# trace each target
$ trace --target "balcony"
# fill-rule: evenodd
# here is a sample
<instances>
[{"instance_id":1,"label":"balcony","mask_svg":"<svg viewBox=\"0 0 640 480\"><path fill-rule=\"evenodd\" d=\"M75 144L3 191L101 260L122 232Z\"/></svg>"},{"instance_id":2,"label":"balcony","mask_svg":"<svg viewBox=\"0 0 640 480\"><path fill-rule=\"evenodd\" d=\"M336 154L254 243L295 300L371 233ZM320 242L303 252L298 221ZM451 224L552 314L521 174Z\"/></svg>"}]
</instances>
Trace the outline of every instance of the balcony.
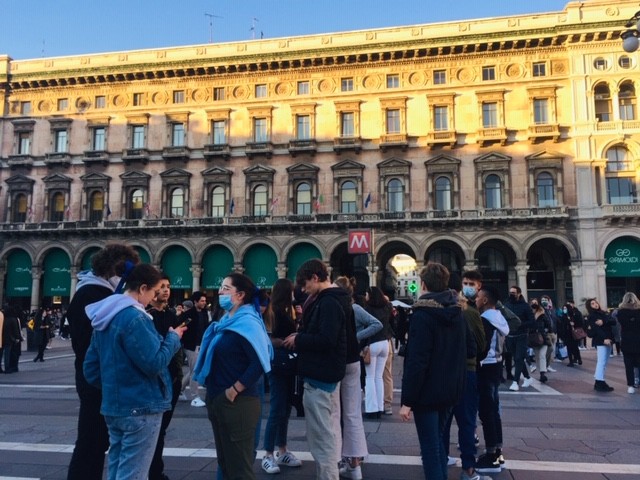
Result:
<instances>
[{"instance_id":1,"label":"balcony","mask_svg":"<svg viewBox=\"0 0 640 480\"><path fill-rule=\"evenodd\" d=\"M507 135L507 131L505 127L498 127L496 128L484 128L479 130L477 134L477 142L480 146L484 146L489 143L499 142L503 146L505 145L508 137Z\"/></svg>"},{"instance_id":2,"label":"balcony","mask_svg":"<svg viewBox=\"0 0 640 480\"><path fill-rule=\"evenodd\" d=\"M11 169L20 168L24 168L29 169L33 166L34 160L32 155L26 154L18 154L14 155L10 155L8 158L8 164Z\"/></svg>"},{"instance_id":3,"label":"balcony","mask_svg":"<svg viewBox=\"0 0 640 480\"><path fill-rule=\"evenodd\" d=\"M380 148L383 152L389 149L398 148L404 151L408 148L408 138L407 134L401 133L391 134L383 135L380 139Z\"/></svg>"},{"instance_id":4,"label":"balcony","mask_svg":"<svg viewBox=\"0 0 640 480\"><path fill-rule=\"evenodd\" d=\"M132 148L123 150L122 158L123 162L128 165L134 162L138 162L142 163L146 165L148 163L150 154L148 150L144 148Z\"/></svg>"},{"instance_id":5,"label":"balcony","mask_svg":"<svg viewBox=\"0 0 640 480\"><path fill-rule=\"evenodd\" d=\"M528 138L531 143L535 143L538 141L549 138L552 138L554 142L558 142L560 135L559 124L546 124L544 125L533 125L528 128Z\"/></svg>"},{"instance_id":6,"label":"balcony","mask_svg":"<svg viewBox=\"0 0 640 480\"><path fill-rule=\"evenodd\" d=\"M104 151L97 151L93 150L91 151L85 151L82 160L85 164L87 166L95 164L104 165L108 165L109 161L109 156L108 152Z\"/></svg>"},{"instance_id":7,"label":"balcony","mask_svg":"<svg viewBox=\"0 0 640 480\"><path fill-rule=\"evenodd\" d=\"M360 153L362 146L362 142L360 137L336 137L334 140L334 150L338 155L344 151L353 151L356 153Z\"/></svg>"},{"instance_id":8,"label":"balcony","mask_svg":"<svg viewBox=\"0 0 640 480\"><path fill-rule=\"evenodd\" d=\"M436 131L430 132L427 136L427 144L431 149L438 145L447 145L451 147L455 146L457 140L455 131Z\"/></svg>"},{"instance_id":9,"label":"balcony","mask_svg":"<svg viewBox=\"0 0 640 480\"><path fill-rule=\"evenodd\" d=\"M163 159L168 162L177 161L187 163L190 157L190 149L185 146L168 146L163 149L162 154Z\"/></svg>"},{"instance_id":10,"label":"balcony","mask_svg":"<svg viewBox=\"0 0 640 480\"><path fill-rule=\"evenodd\" d=\"M291 155L295 157L298 154L307 154L314 155L317 151L317 145L315 139L304 139L306 140L298 139L291 139L289 143L288 149Z\"/></svg>"},{"instance_id":11,"label":"balcony","mask_svg":"<svg viewBox=\"0 0 640 480\"><path fill-rule=\"evenodd\" d=\"M640 129L640 120L620 120L616 121L597 121L595 125L596 130L602 132L619 132L623 130L636 130Z\"/></svg>"},{"instance_id":12,"label":"balcony","mask_svg":"<svg viewBox=\"0 0 640 480\"><path fill-rule=\"evenodd\" d=\"M229 159L231 155L230 147L229 144L223 143L225 144L208 144L204 145L203 154L207 161L213 160L217 158L221 158L225 160Z\"/></svg>"},{"instance_id":13,"label":"balcony","mask_svg":"<svg viewBox=\"0 0 640 480\"><path fill-rule=\"evenodd\" d=\"M245 152L248 158L252 158L256 156L264 156L268 159L272 157L273 153L273 146L272 142L268 141L262 142L247 142Z\"/></svg>"},{"instance_id":14,"label":"balcony","mask_svg":"<svg viewBox=\"0 0 640 480\"><path fill-rule=\"evenodd\" d=\"M45 164L50 167L58 166L62 166L67 167L71 164L71 155L67 152L52 152L45 154Z\"/></svg>"}]
</instances>

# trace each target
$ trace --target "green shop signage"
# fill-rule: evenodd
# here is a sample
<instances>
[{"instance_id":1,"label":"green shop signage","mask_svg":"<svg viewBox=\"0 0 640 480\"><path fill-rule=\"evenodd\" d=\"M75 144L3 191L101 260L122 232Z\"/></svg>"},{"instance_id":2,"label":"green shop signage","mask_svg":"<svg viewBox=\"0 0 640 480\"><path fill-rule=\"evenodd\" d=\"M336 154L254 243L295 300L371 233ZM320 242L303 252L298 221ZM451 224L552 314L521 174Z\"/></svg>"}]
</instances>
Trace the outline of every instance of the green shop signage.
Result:
<instances>
[{"instance_id":1,"label":"green shop signage","mask_svg":"<svg viewBox=\"0 0 640 480\"><path fill-rule=\"evenodd\" d=\"M640 241L630 237L622 237L612 241L606 249L605 254L606 272L606 276L611 277L640 277Z\"/></svg>"}]
</instances>

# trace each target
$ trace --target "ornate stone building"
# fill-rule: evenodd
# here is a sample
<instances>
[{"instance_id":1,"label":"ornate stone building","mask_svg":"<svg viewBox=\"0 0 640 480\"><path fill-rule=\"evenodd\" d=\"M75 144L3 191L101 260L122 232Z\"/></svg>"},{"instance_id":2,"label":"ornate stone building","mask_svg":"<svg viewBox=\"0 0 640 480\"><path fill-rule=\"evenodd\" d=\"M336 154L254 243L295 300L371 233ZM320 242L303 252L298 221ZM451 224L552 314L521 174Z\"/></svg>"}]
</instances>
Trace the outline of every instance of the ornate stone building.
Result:
<instances>
[{"instance_id":1,"label":"ornate stone building","mask_svg":"<svg viewBox=\"0 0 640 480\"><path fill-rule=\"evenodd\" d=\"M550 293L559 302L593 296L615 303L623 291L640 287L640 235L637 198L640 128L636 100L639 56L623 52L619 35L637 7L635 0L571 2L560 12L277 39L17 61L0 55L0 269L0 291L4 298L27 307L46 302L68 302L78 271L87 267L95 249L109 241L126 241L136 246L144 258L168 271L178 296L195 289L215 290L222 276L233 269L245 271L264 287L283 276L293 277L301 262L316 255L330 264L334 274L356 275L362 285L384 282L389 260L398 253L409 254L420 264L436 259L458 272L475 267L505 292L508 284L519 284L528 296ZM372 230L375 242L371 254L348 254L349 230Z\"/></svg>"}]
</instances>

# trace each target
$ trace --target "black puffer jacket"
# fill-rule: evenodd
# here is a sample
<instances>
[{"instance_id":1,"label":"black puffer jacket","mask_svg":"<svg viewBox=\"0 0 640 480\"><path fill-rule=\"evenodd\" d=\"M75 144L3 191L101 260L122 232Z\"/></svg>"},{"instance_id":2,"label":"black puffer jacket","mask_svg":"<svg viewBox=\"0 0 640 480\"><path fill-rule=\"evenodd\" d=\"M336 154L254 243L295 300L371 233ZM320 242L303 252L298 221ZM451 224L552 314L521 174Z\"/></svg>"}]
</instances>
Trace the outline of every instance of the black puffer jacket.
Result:
<instances>
[{"instance_id":1,"label":"black puffer jacket","mask_svg":"<svg viewBox=\"0 0 640 480\"><path fill-rule=\"evenodd\" d=\"M455 294L450 291L435 293L429 293L420 297L413 307L414 312L409 323L409 331L403 375L401 402L415 411L430 411L449 407L457 404L464 390L466 375L466 365L467 347L466 343L467 327Z\"/></svg>"},{"instance_id":2,"label":"black puffer jacket","mask_svg":"<svg viewBox=\"0 0 640 480\"><path fill-rule=\"evenodd\" d=\"M617 318L621 328L621 348L623 353L629 355L640 355L640 309L620 308L617 313Z\"/></svg>"},{"instance_id":3,"label":"black puffer jacket","mask_svg":"<svg viewBox=\"0 0 640 480\"><path fill-rule=\"evenodd\" d=\"M535 328L535 318L531 306L521 297L515 302L510 299L504 305L521 319L521 326L514 332L510 332L510 336L514 336L526 334L531 330Z\"/></svg>"},{"instance_id":4,"label":"black puffer jacket","mask_svg":"<svg viewBox=\"0 0 640 480\"><path fill-rule=\"evenodd\" d=\"M587 333L592 339L592 346L600 346L604 345L604 340L609 339L613 343L613 326L615 325L615 321L608 313L601 310L594 310L589 313L587 320ZM601 325L596 324L597 320L602 320L603 324Z\"/></svg>"}]
</instances>

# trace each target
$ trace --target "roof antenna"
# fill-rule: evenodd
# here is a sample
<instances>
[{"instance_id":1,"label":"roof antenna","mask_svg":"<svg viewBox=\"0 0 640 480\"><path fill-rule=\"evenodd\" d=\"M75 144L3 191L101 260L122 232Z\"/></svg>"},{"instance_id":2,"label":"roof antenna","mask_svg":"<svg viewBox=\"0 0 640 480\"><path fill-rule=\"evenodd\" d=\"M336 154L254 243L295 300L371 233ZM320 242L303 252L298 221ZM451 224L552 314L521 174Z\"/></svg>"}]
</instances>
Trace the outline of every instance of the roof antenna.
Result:
<instances>
[{"instance_id":1,"label":"roof antenna","mask_svg":"<svg viewBox=\"0 0 640 480\"><path fill-rule=\"evenodd\" d=\"M208 13L205 12L204 15L209 18L209 43L213 43L213 18L218 18L222 19L223 17Z\"/></svg>"},{"instance_id":2,"label":"roof antenna","mask_svg":"<svg viewBox=\"0 0 640 480\"><path fill-rule=\"evenodd\" d=\"M45 41L43 38L42 42L42 46L41 55L43 57L45 57Z\"/></svg>"},{"instance_id":3,"label":"roof antenna","mask_svg":"<svg viewBox=\"0 0 640 480\"><path fill-rule=\"evenodd\" d=\"M254 39L255 39L256 22L260 21L255 17L253 17L252 22L251 29L250 27L251 34L251 38Z\"/></svg>"}]
</instances>

